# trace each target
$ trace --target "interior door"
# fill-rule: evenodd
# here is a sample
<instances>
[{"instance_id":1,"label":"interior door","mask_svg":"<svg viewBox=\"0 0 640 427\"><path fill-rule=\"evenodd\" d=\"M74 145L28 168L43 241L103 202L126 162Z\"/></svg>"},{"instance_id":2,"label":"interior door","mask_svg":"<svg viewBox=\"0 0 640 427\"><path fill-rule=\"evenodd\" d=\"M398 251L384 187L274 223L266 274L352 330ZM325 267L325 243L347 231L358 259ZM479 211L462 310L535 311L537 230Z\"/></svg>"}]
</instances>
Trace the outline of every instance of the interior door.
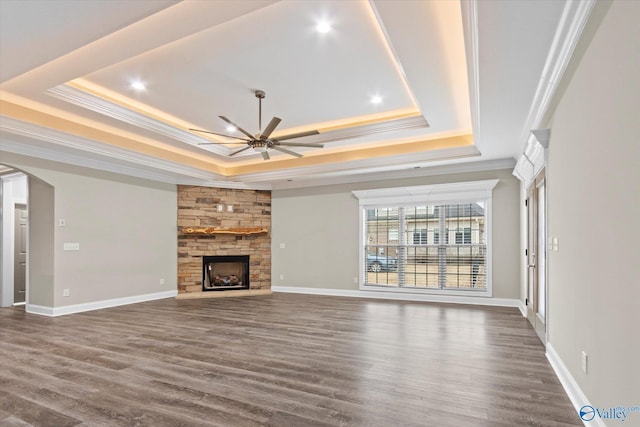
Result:
<instances>
[{"instance_id":1,"label":"interior door","mask_svg":"<svg viewBox=\"0 0 640 427\"><path fill-rule=\"evenodd\" d=\"M546 186L544 169L536 178L527 191L526 205L527 209L527 289L526 295L527 317L543 343L546 343L546 245Z\"/></svg>"},{"instance_id":2,"label":"interior door","mask_svg":"<svg viewBox=\"0 0 640 427\"><path fill-rule=\"evenodd\" d=\"M27 232L28 218L26 205L22 204L15 204L14 229L15 230L14 237L14 304L26 302L26 267L27 245Z\"/></svg>"}]
</instances>

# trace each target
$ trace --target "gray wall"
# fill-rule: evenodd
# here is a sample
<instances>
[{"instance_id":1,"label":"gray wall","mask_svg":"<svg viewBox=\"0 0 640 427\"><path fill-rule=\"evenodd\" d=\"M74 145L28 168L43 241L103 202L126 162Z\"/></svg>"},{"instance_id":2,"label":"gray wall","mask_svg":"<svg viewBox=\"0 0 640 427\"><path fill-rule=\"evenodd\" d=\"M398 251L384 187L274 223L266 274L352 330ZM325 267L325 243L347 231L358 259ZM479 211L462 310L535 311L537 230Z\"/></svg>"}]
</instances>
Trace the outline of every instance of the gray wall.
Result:
<instances>
[{"instance_id":1,"label":"gray wall","mask_svg":"<svg viewBox=\"0 0 640 427\"><path fill-rule=\"evenodd\" d=\"M356 190L437 184L500 178L493 194L493 297L519 299L519 250L520 246L519 217L519 183L512 175L510 170L491 171L445 175L425 176L425 177L274 191L272 195L272 285L279 286L358 290L358 200L351 192Z\"/></svg>"},{"instance_id":2,"label":"gray wall","mask_svg":"<svg viewBox=\"0 0 640 427\"><path fill-rule=\"evenodd\" d=\"M29 188L28 209L29 221L28 268L27 279L29 283L28 288L28 303L52 308L54 299L54 216L55 194L54 188L46 182L34 177L29 177Z\"/></svg>"},{"instance_id":3,"label":"gray wall","mask_svg":"<svg viewBox=\"0 0 640 427\"><path fill-rule=\"evenodd\" d=\"M640 131L640 24L640 1L615 1L612 5L586 50L553 115L547 172L548 182L548 235L559 237L559 252L549 252L549 300L548 313L549 341L593 406L639 405L640 401L640 342L638 328L640 324L640 289L636 262L640 260ZM587 375L580 370L580 352L584 350L589 356L589 370ZM632 414L633 422L640 423L640 414Z\"/></svg>"},{"instance_id":4,"label":"gray wall","mask_svg":"<svg viewBox=\"0 0 640 427\"><path fill-rule=\"evenodd\" d=\"M39 205L48 203L32 180L30 191L30 242L42 235L49 241L48 231L53 234L53 277L30 277L30 303L56 307L177 290L177 193L174 185L166 184L16 155L2 152L2 162L20 169L50 184L55 189L54 212L49 208L38 209ZM80 251L63 251L63 243L80 243ZM38 249L38 244L30 248L30 262ZM63 297L63 289L69 289L70 297ZM66 220L66 227L58 226L60 219ZM35 221L40 216L43 221Z\"/></svg>"}]
</instances>

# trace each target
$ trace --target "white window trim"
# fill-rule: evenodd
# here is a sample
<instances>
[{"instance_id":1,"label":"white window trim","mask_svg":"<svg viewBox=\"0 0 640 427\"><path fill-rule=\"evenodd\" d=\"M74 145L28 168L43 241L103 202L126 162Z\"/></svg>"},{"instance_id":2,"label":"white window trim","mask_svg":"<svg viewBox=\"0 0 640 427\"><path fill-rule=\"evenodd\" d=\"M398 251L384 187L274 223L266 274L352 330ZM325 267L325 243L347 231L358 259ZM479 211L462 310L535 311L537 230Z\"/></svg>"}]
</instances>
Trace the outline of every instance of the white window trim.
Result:
<instances>
[{"instance_id":1,"label":"white window trim","mask_svg":"<svg viewBox=\"0 0 640 427\"><path fill-rule=\"evenodd\" d=\"M359 290L364 291L374 291L379 292L473 296L480 297L492 297L492 192L500 179L419 186L390 188L352 191L359 200ZM366 243L364 210L395 206L446 203L452 202L459 203L474 202L482 199L486 202L485 211L486 222L485 227L487 251L486 266L486 275L487 285L486 290L446 289L421 289L379 286L365 284L364 248Z\"/></svg>"}]
</instances>

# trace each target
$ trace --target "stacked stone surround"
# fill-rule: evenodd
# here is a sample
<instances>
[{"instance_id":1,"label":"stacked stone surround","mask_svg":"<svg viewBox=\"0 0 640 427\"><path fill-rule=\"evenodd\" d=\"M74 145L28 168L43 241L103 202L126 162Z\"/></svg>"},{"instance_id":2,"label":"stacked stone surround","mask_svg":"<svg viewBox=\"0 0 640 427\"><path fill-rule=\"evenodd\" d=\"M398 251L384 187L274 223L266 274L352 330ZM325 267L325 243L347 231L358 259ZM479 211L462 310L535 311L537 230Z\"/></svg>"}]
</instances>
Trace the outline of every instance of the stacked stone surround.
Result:
<instances>
[{"instance_id":1,"label":"stacked stone surround","mask_svg":"<svg viewBox=\"0 0 640 427\"><path fill-rule=\"evenodd\" d=\"M178 185L178 294L197 293L202 292L202 256L229 255L250 255L250 290L271 290L271 192L262 190L244 190ZM254 227L265 228L270 231L266 234L244 235L215 234L211 235L184 235L179 231L189 227L204 227L235 228ZM224 212L218 212L216 208L219 204L224 205ZM227 212L227 205L233 205L233 212Z\"/></svg>"}]
</instances>

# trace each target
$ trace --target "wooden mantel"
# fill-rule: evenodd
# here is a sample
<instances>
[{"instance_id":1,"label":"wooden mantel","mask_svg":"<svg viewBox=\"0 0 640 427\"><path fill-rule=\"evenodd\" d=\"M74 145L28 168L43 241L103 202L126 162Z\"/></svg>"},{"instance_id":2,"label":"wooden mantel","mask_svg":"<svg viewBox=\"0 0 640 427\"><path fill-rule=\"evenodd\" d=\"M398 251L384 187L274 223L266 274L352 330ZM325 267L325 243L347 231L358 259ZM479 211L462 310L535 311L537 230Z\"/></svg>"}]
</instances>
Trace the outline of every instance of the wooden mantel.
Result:
<instances>
[{"instance_id":1,"label":"wooden mantel","mask_svg":"<svg viewBox=\"0 0 640 427\"><path fill-rule=\"evenodd\" d=\"M190 227L186 227L181 229L181 234L186 235L211 235L220 234L243 235L264 234L268 233L268 228L252 227L246 227L226 228L214 227L200 228Z\"/></svg>"}]
</instances>

